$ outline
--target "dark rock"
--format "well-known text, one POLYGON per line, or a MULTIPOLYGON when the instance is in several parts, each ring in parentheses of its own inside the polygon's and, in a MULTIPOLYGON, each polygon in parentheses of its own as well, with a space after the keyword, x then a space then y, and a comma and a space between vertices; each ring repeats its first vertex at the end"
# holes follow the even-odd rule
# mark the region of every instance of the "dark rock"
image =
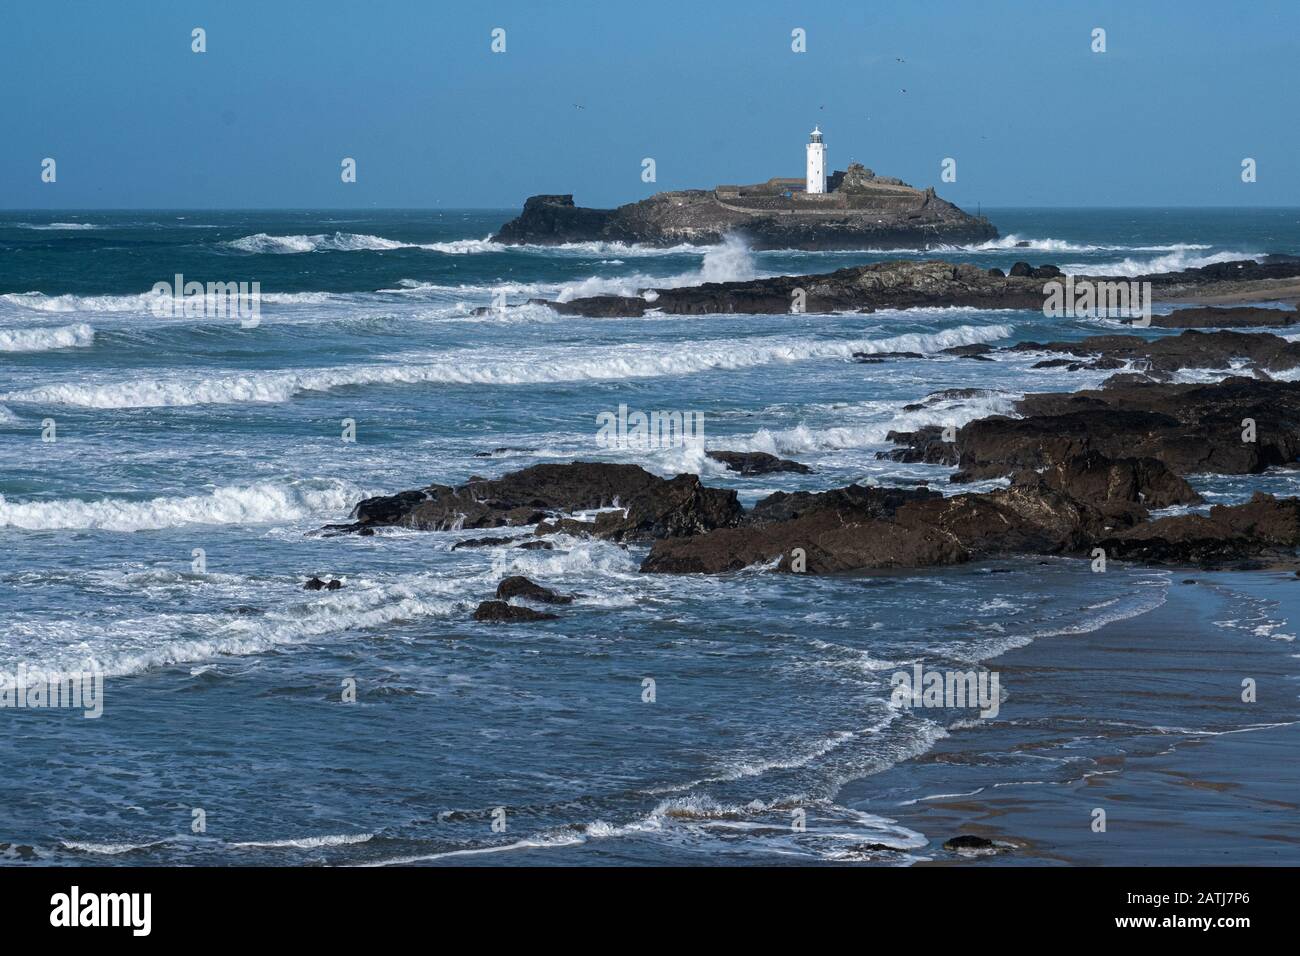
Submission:
POLYGON ((988 354, 996 351, 992 345, 977 343, 951 347, 941 350, 940 354, 949 355, 976 360, 991 361, 988 354))
POLYGON ((1003 278, 1007 275, 1001 268, 993 267, 988 270, 988 274, 992 277, 1003 278))
POLYGON ((882 489, 853 486, 821 494, 774 495, 757 505, 742 527, 722 529, 689 538, 656 541, 640 569, 647 573, 721 573, 775 560, 780 571, 796 571, 794 548, 803 549, 806 573, 819 574, 961 563, 980 556, 1011 553, 1066 553, 1078 550, 1106 528, 1103 516, 1094 508, 1046 488, 1014 487, 984 495, 965 495, 948 498, 927 489, 882 489))
POLYGON ((509 545, 518 540, 518 538, 506 537, 495 537, 489 536, 478 538, 468 539, 457 542, 453 544, 450 550, 454 551, 464 548, 479 548, 509 545))
POLYGON ((327 587, 326 582, 317 577, 313 577, 304 584, 304 590, 318 591, 327 587))
POLYGON ((453 488, 442 485, 363 500, 354 509, 355 524, 331 526, 326 530, 342 532, 389 525, 429 531, 503 527, 536 524, 573 511, 617 507, 623 510, 601 512, 594 523, 560 520, 554 527, 623 541, 694 533, 739 522, 742 511, 734 491, 705 488, 696 475, 681 475, 666 480, 634 465, 577 462, 569 464, 544 464, 514 472, 494 480, 478 479, 453 488))
POLYGON ((709 451, 706 456, 723 464, 730 470, 745 475, 758 475, 785 472, 804 474, 811 474, 813 469, 800 463, 761 452, 709 451))
POLYGON ((1256 493, 1248 503, 1234 506, 1213 506, 1207 515, 1195 514, 1167 517, 1147 522, 1097 542, 1111 558, 1148 563, 1212 568, 1233 565, 1249 568, 1266 567, 1259 559, 1267 558, 1282 564, 1295 565, 1295 548, 1300 545, 1300 498, 1277 499, 1268 494, 1256 493))
MULTIPOLYGON (((1292 326, 1300 320, 1300 311, 1251 306, 1232 307, 1204 307, 1177 309, 1167 314, 1151 316, 1150 326, 1160 328, 1243 328, 1258 327, 1263 328, 1292 326)), ((1132 324, 1134 319, 1121 319, 1125 324, 1132 324)))
POLYGON ((1048 352, 1063 353, 1085 359, 1078 367, 1094 369, 1120 368, 1128 365, 1148 373, 1168 373, 1187 368, 1228 368, 1235 362, 1245 362, 1266 371, 1278 371, 1300 366, 1300 345, 1274 335, 1241 333, 1232 331, 1201 332, 1190 329, 1179 335, 1153 339, 1130 335, 1109 335, 1093 336, 1076 341, 1047 343, 1023 342, 1009 348, 1009 352, 1048 352))
POLYGON ((882 352, 876 353, 854 352, 852 356, 855 361, 864 364, 882 362, 895 359, 921 359, 926 357, 921 353, 905 351, 901 352, 882 352))
POLYGON ((496 598, 503 600, 507 600, 518 597, 551 604, 568 604, 573 602, 572 596, 563 595, 535 583, 523 576, 512 576, 504 579, 500 582, 496 590, 496 598))
POLYGON ((943 845, 944 849, 952 851, 973 850, 1000 850, 1000 845, 991 840, 975 835, 963 834, 945 841, 943 845))
POLYGON ((1050 466, 1040 474, 1030 472, 1034 479, 1059 492, 1097 507, 1106 517, 1134 522, 1146 517, 1148 509, 1158 509, 1174 505, 1199 504, 1203 499, 1184 479, 1173 473, 1158 459, 1148 457, 1111 459, 1095 451, 1090 451, 1050 466))
MULTIPOLYGON (((795 290, 803 290, 807 312, 864 311, 893 308, 969 306, 990 309, 1042 309, 1047 302, 1046 282, 1062 275, 1058 267, 1017 262, 1007 277, 997 276, 978 266, 936 260, 916 262, 898 260, 842 269, 826 274, 785 276, 675 288, 655 288, 656 296, 597 296, 562 302, 541 302, 561 314, 594 317, 639 316, 651 310, 667 314, 789 314, 795 290)), ((1141 276, 1079 276, 1075 279, 1111 283, 1151 282, 1153 299, 1259 292, 1263 299, 1300 276, 1300 262, 1270 262, 1240 261, 1141 276)))
POLYGON ((542 540, 526 541, 515 546, 519 549, 530 550, 553 550, 554 546, 551 542, 542 540))
POLYGON ((1103 389, 1068 393, 1029 394, 1016 405, 1020 418, 993 416, 972 422, 955 431, 955 441, 944 442, 941 430, 934 426, 887 436, 902 447, 878 455, 895 460, 957 465, 962 480, 1002 477, 1024 469, 1043 469, 1093 451, 1111 459, 1155 458, 1176 474, 1250 474, 1295 461, 1300 455, 1300 384, 1232 377, 1215 384, 1160 384, 1128 380, 1110 382, 1103 389), (1255 442, 1242 441, 1244 419, 1253 419, 1258 427, 1255 442))
POLYGON ((527 622, 558 619, 558 615, 537 611, 527 607, 509 604, 504 601, 495 600, 481 602, 473 614, 473 619, 477 621, 506 623, 527 622))

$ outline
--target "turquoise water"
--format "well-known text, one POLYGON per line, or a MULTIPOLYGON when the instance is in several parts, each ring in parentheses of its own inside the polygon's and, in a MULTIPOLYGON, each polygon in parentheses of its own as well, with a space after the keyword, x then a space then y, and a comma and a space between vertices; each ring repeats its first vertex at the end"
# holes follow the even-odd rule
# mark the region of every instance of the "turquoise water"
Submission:
MULTIPOLYGON (((953 344, 1071 338, 1111 329, 1108 323, 966 309, 835 315, 564 319, 528 300, 787 273, 921 255, 1007 268, 1014 260, 1130 275, 1300 248, 1300 211, 986 210, 1005 238, 981 246, 916 253, 751 253, 743 244, 662 250, 606 245, 506 249, 486 240, 511 211, 450 212, 0 212, 0 670, 100 668, 106 676, 103 713, 1 710, 0 841, 32 849, 11 856, 57 863, 810 862, 842 860, 856 843, 890 843, 924 856, 927 835, 838 801, 844 785, 923 754, 966 714, 891 707, 889 675, 899 668, 993 666, 997 654, 1047 634, 1081 633, 1160 606, 1169 573, 1116 566, 1098 576, 1083 562, 1030 560, 873 578, 804 579, 753 570, 718 578, 640 576, 641 548, 560 537, 551 551, 449 549, 468 533, 314 537, 364 496, 570 459, 629 461, 666 475, 690 470, 752 502, 776 490, 829 488, 860 480, 946 479, 946 468, 876 461, 888 430, 961 422, 1007 409, 1021 392, 1097 385, 1106 374, 1031 369, 1034 355, 979 362, 942 358, 854 364, 853 351, 936 351, 953 344), (693 449, 617 450, 597 445, 596 416, 618 409, 703 411, 708 448, 772 451, 813 466, 815 474, 737 478, 693 449), (180 272, 187 280, 261 283, 261 323, 250 329, 229 318, 158 318, 149 289, 180 272), (468 614, 513 572, 579 596, 556 621, 511 628, 474 624, 468 614), (952 386, 989 391, 905 412, 903 406, 952 386), (301 582, 316 573, 344 580, 339 592, 303 592, 301 582), (795 809, 807 812, 807 830, 790 829, 795 809), (655 702, 642 702, 644 679, 655 680, 655 702), (342 441, 343 421, 355 421, 356 442, 342 441)), ((1212 500, 1240 500, 1256 488, 1295 494, 1290 473, 1231 479, 1193 478, 1212 500)), ((1228 730, 1243 718, 1230 711, 1160 721, 1191 730, 1228 730)), ((1284 620, 1249 637, 1285 664, 1291 626, 1284 620)), ((1256 721, 1290 719, 1294 701, 1269 700, 1250 715, 1256 721)), ((1015 727, 989 727, 991 748, 1016 746, 1015 727)))

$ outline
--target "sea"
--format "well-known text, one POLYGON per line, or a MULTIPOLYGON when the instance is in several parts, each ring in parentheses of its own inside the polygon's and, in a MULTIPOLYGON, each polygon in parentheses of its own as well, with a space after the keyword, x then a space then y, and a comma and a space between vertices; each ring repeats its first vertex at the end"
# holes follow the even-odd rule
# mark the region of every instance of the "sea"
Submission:
MULTIPOLYGON (((999 559, 940 569, 831 577, 780 574, 759 566, 720 576, 639 574, 646 547, 556 535, 549 550, 451 547, 485 532, 383 530, 371 537, 318 535, 365 497, 556 462, 615 460, 736 490, 747 507, 772 492, 923 481, 949 494, 1001 484, 949 485, 947 467, 879 460, 888 432, 1008 413, 1023 393, 1095 387, 1110 373, 1032 368, 1043 356, 1023 353, 981 361, 938 354, 952 345, 1062 340, 1127 329, 1113 321, 962 308, 835 314, 563 317, 537 301, 833 269, 892 259, 942 259, 1008 269, 1015 261, 1129 276, 1300 249, 1298 209, 986 209, 1001 239, 926 251, 751 251, 740 238, 714 246, 500 246, 489 237, 515 210, 400 211, 0 211, 0 682, 35 673, 100 675, 100 708, 0 706, 0 862, 12 864, 385 865, 907 864, 941 858, 942 838, 899 820, 890 808, 1009 781, 1053 787, 1080 780, 1141 738, 1175 741, 1284 725, 1297 720, 1295 626, 1277 603, 1227 580, 1201 621, 1226 674, 1275 673, 1286 690, 1237 707, 1238 676, 1213 707, 1180 681, 1175 654, 1166 673, 1127 673, 1121 660, 1074 659, 1080 680, 1108 691, 1066 698, 1036 693, 1032 668, 1001 684, 1000 714, 899 703, 893 675, 915 669, 994 674, 1001 654, 1047 642, 1066 659, 1071 641, 1160 609, 1184 572, 1060 557, 999 559), (600 416, 620 409, 702 414, 704 445, 622 448, 597 439, 600 416), (477 624, 470 614, 510 574, 576 596, 548 622, 477 624), (162 309, 155 284, 183 281, 259 283, 258 320, 162 309), (704 450, 764 451, 810 465, 812 474, 736 475, 704 450), (897 776, 957 733, 978 740, 982 763, 897 776), (868 801, 849 795, 891 769, 902 784, 868 801), (917 352, 924 357, 860 363, 854 353, 917 352), (337 590, 303 590, 313 575, 343 583, 337 590), (1142 703, 1117 713, 1129 680, 1142 703)), ((1295 471, 1189 478, 1211 505, 1300 491, 1295 471)), ((1181 379, 1213 381, 1228 370, 1187 370, 1181 379)))

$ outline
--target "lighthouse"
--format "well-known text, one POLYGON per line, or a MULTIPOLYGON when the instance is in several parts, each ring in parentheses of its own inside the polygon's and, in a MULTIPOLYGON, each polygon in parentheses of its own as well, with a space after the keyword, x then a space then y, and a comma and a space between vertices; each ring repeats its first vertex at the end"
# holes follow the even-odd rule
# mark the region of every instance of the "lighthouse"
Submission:
POLYGON ((824 194, 826 190, 826 180, 825 147, 819 127, 815 127, 811 134, 809 142, 806 147, 807 153, 806 178, 806 193, 811 194, 824 194))

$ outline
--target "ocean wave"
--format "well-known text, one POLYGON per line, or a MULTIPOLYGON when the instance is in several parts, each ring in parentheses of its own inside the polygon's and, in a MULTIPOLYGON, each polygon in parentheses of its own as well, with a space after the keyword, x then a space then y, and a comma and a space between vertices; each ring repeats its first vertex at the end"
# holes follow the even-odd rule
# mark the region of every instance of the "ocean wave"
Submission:
POLYGON ((410 247, 410 244, 371 235, 336 232, 331 234, 271 236, 265 233, 259 233, 226 242, 225 246, 239 251, 251 253, 296 254, 323 251, 384 251, 410 247))
POLYGON ((864 448, 884 444, 890 431, 909 432, 928 425, 961 427, 971 421, 995 415, 1013 415, 1015 403, 1023 397, 1020 393, 1000 392, 971 398, 944 400, 914 411, 900 411, 881 421, 819 429, 801 425, 788 429, 760 429, 751 436, 728 438, 726 445, 731 450, 764 452, 780 456, 801 453, 864 448))
POLYGON ((603 295, 637 296, 647 289, 677 288, 705 283, 743 281, 755 278, 757 274, 750 249, 741 239, 731 237, 721 244, 704 248, 700 269, 673 276, 650 276, 639 274, 615 277, 593 277, 577 282, 562 285, 557 296, 558 301, 565 302, 584 297, 603 295))
POLYGON ((70 294, 48 295, 38 292, 10 293, 0 295, 0 301, 25 309, 43 312, 129 312, 148 311, 158 297, 151 293, 112 295, 79 296, 70 294))
POLYGON ((1175 272, 1201 267, 1217 263, 1259 258, 1259 254, 1242 252, 1221 252, 1208 255, 1196 255, 1189 252, 1194 246, 1151 258, 1140 258, 1128 257, 1117 262, 1099 263, 1072 263, 1060 266, 1066 273, 1105 276, 1113 275, 1134 277, 1147 274, 1175 272))
POLYGON ((152 848, 163 845, 170 841, 161 840, 142 844, 120 843, 100 843, 76 841, 60 841, 63 848, 77 852, 98 855, 118 855, 152 848))
POLYGON ((36 352, 67 348, 78 348, 92 346, 94 339, 94 331, 91 326, 82 323, 62 327, 21 329, 0 329, 0 352, 36 352))
POLYGON ((162 497, 141 501, 107 497, 99 500, 63 499, 47 501, 12 502, 0 494, 0 527, 35 530, 100 530, 129 532, 195 525, 238 525, 299 520, 316 514, 344 512, 367 494, 352 483, 334 479, 306 479, 290 481, 267 481, 245 486, 221 486, 205 494, 182 497, 162 497))
POLYGON ((25 622, 23 630, 33 649, 2 647, 5 659, 24 660, 32 667, 51 671, 100 670, 106 678, 135 675, 162 667, 253 655, 347 634, 355 640, 359 633, 382 628, 389 637, 395 625, 419 620, 464 617, 469 609, 461 596, 467 582, 419 573, 383 585, 352 584, 345 590, 310 596, 295 587, 296 600, 283 594, 283 583, 274 583, 265 614, 161 612, 103 622, 102 618, 25 622))
POLYGON ((279 848, 310 849, 350 845, 367 842, 375 836, 370 833, 343 834, 269 841, 253 841, 232 843, 231 846, 239 848, 260 848, 275 849, 279 848))
POLYGON ((997 252, 1021 250, 1044 252, 1166 252, 1173 253, 1209 249, 1209 244, 1181 243, 1146 245, 1135 245, 1078 243, 1066 240, 1047 238, 1025 238, 1017 234, 1011 234, 976 244, 950 247, 955 250, 977 252, 997 252))
POLYGON ((104 228, 98 225, 89 223, 63 222, 56 222, 47 224, 15 223, 17 228, 41 231, 84 231, 104 228))
POLYGON ((848 359, 856 352, 911 351, 930 354, 952 346, 990 342, 1009 337, 1013 331, 1009 325, 964 325, 933 333, 909 333, 881 339, 833 340, 802 338, 767 338, 743 343, 728 339, 676 343, 670 347, 640 344, 613 347, 594 357, 590 348, 558 350, 520 350, 485 360, 480 351, 444 354, 421 361, 297 371, 258 371, 204 379, 173 377, 151 379, 135 375, 128 381, 92 383, 81 381, 42 386, 0 395, 0 401, 48 403, 94 408, 165 407, 253 402, 283 403, 305 392, 323 392, 346 386, 432 384, 508 385, 620 380, 692 374, 818 359, 848 359))
MULTIPOLYGON (((135 313, 152 315, 155 304, 170 303, 170 297, 150 292, 143 293, 109 294, 82 296, 71 294, 48 295, 38 292, 0 294, 0 301, 26 310, 50 313, 84 312, 103 313, 135 313)), ((260 304, 314 305, 347 300, 350 295, 364 295, 364 293, 334 293, 317 291, 290 293, 259 293, 260 304)))

